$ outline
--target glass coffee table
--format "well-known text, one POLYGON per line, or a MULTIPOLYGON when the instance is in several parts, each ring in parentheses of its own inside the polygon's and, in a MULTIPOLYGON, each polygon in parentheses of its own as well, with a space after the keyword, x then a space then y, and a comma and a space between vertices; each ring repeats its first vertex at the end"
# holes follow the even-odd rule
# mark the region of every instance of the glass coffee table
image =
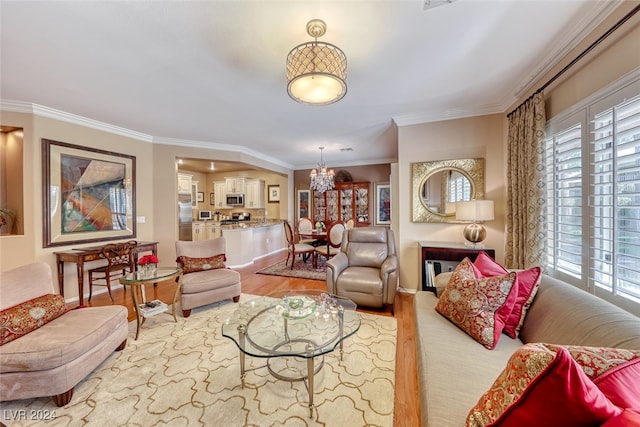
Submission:
POLYGON ((234 341, 240 351, 240 380, 244 388, 246 372, 266 367, 272 376, 283 381, 304 381, 308 391, 310 417, 313 417, 313 403, 314 375, 318 373, 324 364, 324 355, 339 348, 342 360, 344 340, 357 332, 360 326, 360 317, 356 310, 357 305, 349 299, 332 296, 325 292, 314 290, 286 290, 265 296, 257 297, 246 302, 241 302, 228 321, 223 324, 222 335, 234 341), (266 364, 252 369, 245 369, 245 359, 246 355, 266 359, 266 364))

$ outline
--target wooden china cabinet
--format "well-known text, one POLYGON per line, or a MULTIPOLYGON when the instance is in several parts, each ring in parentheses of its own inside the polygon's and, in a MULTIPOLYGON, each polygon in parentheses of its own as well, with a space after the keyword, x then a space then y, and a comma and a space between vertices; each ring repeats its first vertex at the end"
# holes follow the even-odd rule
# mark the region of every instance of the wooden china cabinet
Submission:
POLYGON ((314 190, 313 193, 313 215, 312 220, 315 222, 322 221, 327 225, 339 219, 345 222, 353 218, 356 226, 366 226, 370 225, 370 182, 346 182, 335 184, 335 189, 320 193, 314 190))

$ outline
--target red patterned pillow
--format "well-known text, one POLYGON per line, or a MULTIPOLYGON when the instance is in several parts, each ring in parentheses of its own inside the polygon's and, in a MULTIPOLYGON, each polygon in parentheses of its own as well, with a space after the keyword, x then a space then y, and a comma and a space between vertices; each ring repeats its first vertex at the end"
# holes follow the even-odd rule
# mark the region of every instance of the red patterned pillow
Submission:
POLYGON ((60 295, 52 294, 46 294, 1 311, 0 314, 0 345, 3 345, 31 332, 51 321, 68 311, 64 298, 60 295))
MULTIPOLYGON (((527 312, 537 293, 540 283, 541 267, 534 267, 530 269, 517 272, 517 285, 513 288, 517 295, 512 311, 507 319, 503 332, 511 338, 516 338, 522 326, 527 312)), ((481 251, 473 264, 477 277, 487 277, 508 274, 507 270, 489 256, 486 252, 481 251)))
POLYGON ((606 422, 599 427, 627 427, 640 426, 640 414, 632 410, 625 409, 621 414, 610 419, 606 422))
POLYGON ((225 254, 221 254, 206 258, 192 258, 184 256, 178 257, 177 262, 182 265, 183 273, 184 274, 201 271, 214 269, 225 268, 225 264, 226 258, 225 254))
MULTIPOLYGON (((601 386, 606 381, 608 372, 617 377, 616 371, 624 371, 623 376, 628 380, 634 378, 635 372, 633 361, 640 360, 640 350, 631 350, 615 348, 576 346, 561 346, 553 344, 533 343, 522 346, 512 355, 506 367, 498 377, 492 386, 482 397, 468 415, 466 426, 504 425, 496 423, 510 407, 518 402, 533 383, 554 360, 560 351, 568 353, 577 366, 581 367, 581 372, 573 373, 574 379, 577 374, 582 378, 580 387, 589 397, 598 396, 600 391, 615 407, 624 407, 617 402, 628 403, 633 406, 638 394, 629 395, 626 390, 618 389, 609 396, 606 386, 601 386), (623 395, 625 400, 616 400, 616 391, 618 396, 623 395), (599 377, 603 383, 596 384, 599 377), (599 388, 598 392, 593 390, 593 386, 599 388)), ((579 395, 578 403, 573 403, 575 396, 568 402, 558 402, 552 399, 559 397, 563 399, 571 397, 565 391, 563 396, 552 392, 545 399, 554 403, 550 408, 558 408, 581 406, 579 395)), ((630 387, 636 387, 639 383, 636 379, 633 383, 628 383, 630 387)), ((555 390, 563 390, 563 386, 555 385, 555 390)), ((561 423, 550 423, 554 425, 565 425, 561 423)), ((535 425, 538 421, 534 420, 531 425, 535 425)), ((612 382, 611 386, 616 387, 612 382)))
POLYGON ((435 308, 438 312, 447 318, 488 349, 493 349, 497 344, 506 319, 511 311, 517 293, 511 292, 516 277, 516 273, 478 279, 475 275, 470 259, 465 258, 455 269, 448 283, 435 308))
POLYGON ((616 405, 623 408, 630 408, 640 413, 640 358, 637 358, 616 367, 606 372, 593 380, 594 384, 616 405))
POLYGON ((525 345, 513 354, 505 369, 498 377, 490 389, 470 412, 465 426, 495 426, 510 427, 549 425, 576 426, 598 425, 620 414, 622 410, 613 404, 588 377, 579 364, 575 362, 568 350, 557 346, 547 346, 538 343, 525 345))

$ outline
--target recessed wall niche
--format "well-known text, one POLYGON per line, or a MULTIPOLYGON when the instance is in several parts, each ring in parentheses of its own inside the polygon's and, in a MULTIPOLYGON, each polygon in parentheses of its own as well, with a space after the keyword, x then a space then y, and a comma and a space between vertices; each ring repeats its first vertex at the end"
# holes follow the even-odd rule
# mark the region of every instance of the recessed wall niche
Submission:
POLYGON ((0 125, 0 236, 19 235, 24 235, 24 212, 23 171, 23 163, 24 135, 23 128, 0 125))

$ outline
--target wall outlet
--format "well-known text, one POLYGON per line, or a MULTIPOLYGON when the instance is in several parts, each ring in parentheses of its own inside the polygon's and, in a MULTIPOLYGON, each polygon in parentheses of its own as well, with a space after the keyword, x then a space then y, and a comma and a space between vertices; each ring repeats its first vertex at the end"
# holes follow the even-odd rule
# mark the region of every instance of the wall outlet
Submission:
POLYGON ((138 224, 142 224, 146 223, 146 217, 144 216, 138 216, 136 220, 136 221, 138 224))

